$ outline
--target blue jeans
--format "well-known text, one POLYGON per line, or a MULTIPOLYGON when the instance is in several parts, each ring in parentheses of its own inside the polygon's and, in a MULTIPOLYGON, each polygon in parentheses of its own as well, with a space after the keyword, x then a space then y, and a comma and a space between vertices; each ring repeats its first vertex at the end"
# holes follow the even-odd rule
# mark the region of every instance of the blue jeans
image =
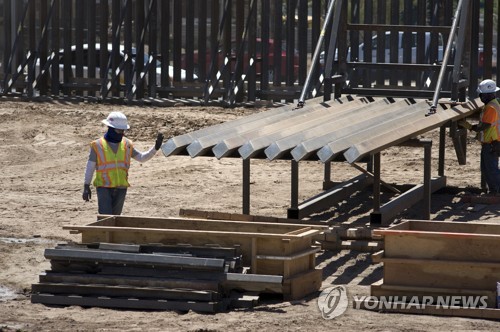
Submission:
POLYGON ((482 144, 481 153, 480 165, 482 178, 487 184, 489 193, 500 193, 500 179, 499 160, 499 156, 494 151, 493 153, 491 144, 482 144))
POLYGON ((98 214, 116 215, 120 215, 122 211, 125 200, 127 189, 125 188, 111 188, 100 187, 96 188, 98 200, 98 214))

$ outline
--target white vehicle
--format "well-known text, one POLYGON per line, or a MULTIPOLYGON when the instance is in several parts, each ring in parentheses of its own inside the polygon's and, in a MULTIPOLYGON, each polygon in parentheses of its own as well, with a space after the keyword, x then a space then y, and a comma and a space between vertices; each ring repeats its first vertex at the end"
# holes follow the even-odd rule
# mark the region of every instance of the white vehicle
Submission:
MULTIPOLYGON (((100 66, 101 68, 100 59, 101 59, 100 52, 100 44, 95 44, 95 64, 96 68, 94 78, 100 78, 100 66)), ((71 52, 69 56, 71 60, 71 65, 73 77, 76 77, 76 66, 77 50, 75 44, 71 48, 71 52)), ((64 62, 67 55, 63 50, 59 50, 59 76, 61 80, 64 76, 64 62)), ((82 45, 83 51, 82 55, 84 64, 88 64, 89 54, 89 45, 87 44, 82 45)), ((161 81, 162 74, 161 69, 161 63, 158 59, 156 62, 156 81, 158 85, 161 81)), ((125 60, 125 49, 123 45, 120 45, 119 54, 118 52, 119 58, 118 63, 123 64, 125 60)), ((137 54, 135 48, 131 48, 131 61, 132 67, 135 63, 137 54)), ((83 68, 83 78, 89 78, 88 66, 84 65, 83 68)), ((169 66, 168 75, 172 81, 174 74, 174 70, 172 66, 169 66)), ((181 68, 181 80, 185 81, 187 76, 185 70, 181 68)), ((39 58, 36 64, 36 68, 35 70, 37 76, 40 72, 39 58)), ((111 57, 112 45, 108 43, 108 59, 111 57)), ((144 64, 144 70, 149 58, 146 53, 143 60, 144 64)), ((124 76, 123 71, 120 74, 120 83, 124 83, 124 76)), ((193 80, 197 80, 197 76, 193 74, 193 80)), ((145 73, 145 80, 147 80, 147 73, 145 73)), ((108 73, 108 77, 110 77, 110 73, 108 73)), ((135 81, 135 74, 134 76, 134 83, 135 81)))

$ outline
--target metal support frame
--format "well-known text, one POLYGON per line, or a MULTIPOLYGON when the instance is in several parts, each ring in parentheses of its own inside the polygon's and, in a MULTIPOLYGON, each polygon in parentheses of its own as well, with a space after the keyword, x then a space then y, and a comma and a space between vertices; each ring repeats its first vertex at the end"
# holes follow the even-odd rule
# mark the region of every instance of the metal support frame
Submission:
POLYGON ((377 214, 380 210, 381 199, 380 195, 381 187, 381 162, 380 153, 378 152, 373 155, 373 164, 374 170, 373 172, 374 176, 373 181, 373 211, 377 214))
POLYGON ((243 159, 242 163, 243 185, 243 192, 242 213, 245 214, 250 214, 250 173, 251 175, 250 168, 250 159, 243 159))
POLYGON ((442 176, 431 180, 431 157, 432 141, 424 139, 414 139, 401 144, 405 146, 416 147, 424 147, 424 164, 423 185, 417 185, 404 193, 381 206, 380 203, 380 157, 374 156, 374 191, 373 195, 374 205, 374 209, 370 216, 370 222, 373 224, 379 224, 386 226, 402 211, 423 200, 423 219, 430 220, 431 210, 431 193, 436 191, 446 186, 446 178, 442 176))
POLYGON ((324 173, 323 186, 323 190, 325 190, 331 188, 333 183, 331 179, 331 162, 329 161, 325 163, 324 164, 324 173))
POLYGON ((287 212, 287 217, 291 219, 301 219, 300 216, 299 205, 298 201, 299 193, 299 163, 293 159, 291 162, 291 190, 290 207, 287 212))

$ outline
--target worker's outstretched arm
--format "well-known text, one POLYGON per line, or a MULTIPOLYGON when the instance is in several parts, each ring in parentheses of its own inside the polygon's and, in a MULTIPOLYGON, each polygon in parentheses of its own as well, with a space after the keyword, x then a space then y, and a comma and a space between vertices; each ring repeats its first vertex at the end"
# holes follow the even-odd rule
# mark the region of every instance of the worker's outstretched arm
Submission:
POLYGON ((132 153, 132 157, 136 160, 140 162, 145 162, 151 159, 161 147, 164 137, 162 133, 158 133, 155 144, 156 145, 146 152, 141 152, 137 150, 136 151, 135 147, 132 153))

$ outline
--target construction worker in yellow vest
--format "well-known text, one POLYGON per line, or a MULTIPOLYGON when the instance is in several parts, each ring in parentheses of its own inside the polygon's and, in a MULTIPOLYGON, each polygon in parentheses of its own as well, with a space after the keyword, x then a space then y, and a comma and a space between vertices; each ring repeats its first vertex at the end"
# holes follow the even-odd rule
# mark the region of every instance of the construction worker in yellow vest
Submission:
POLYGON ((109 128, 104 136, 92 142, 84 176, 84 181, 83 200, 89 201, 92 195, 90 185, 94 176, 93 184, 96 188, 98 200, 98 213, 109 215, 120 215, 122 211, 128 187, 129 187, 128 176, 128 172, 132 158, 140 162, 145 162, 151 159, 161 147, 163 140, 163 133, 158 133, 156 140, 155 146, 146 152, 141 152, 135 149, 132 142, 128 139, 124 137, 124 132, 130 128, 126 116, 120 112, 111 112, 106 119, 101 121, 109 128))
POLYGON ((481 174, 481 183, 482 189, 491 194, 496 195, 500 194, 500 172, 499 167, 500 145, 500 104, 495 94, 500 90, 492 79, 485 79, 479 85, 477 91, 481 100, 484 104, 483 108, 480 115, 480 120, 478 124, 472 125, 465 122, 465 127, 478 133, 477 136, 482 145, 481 150, 480 164, 481 174))

